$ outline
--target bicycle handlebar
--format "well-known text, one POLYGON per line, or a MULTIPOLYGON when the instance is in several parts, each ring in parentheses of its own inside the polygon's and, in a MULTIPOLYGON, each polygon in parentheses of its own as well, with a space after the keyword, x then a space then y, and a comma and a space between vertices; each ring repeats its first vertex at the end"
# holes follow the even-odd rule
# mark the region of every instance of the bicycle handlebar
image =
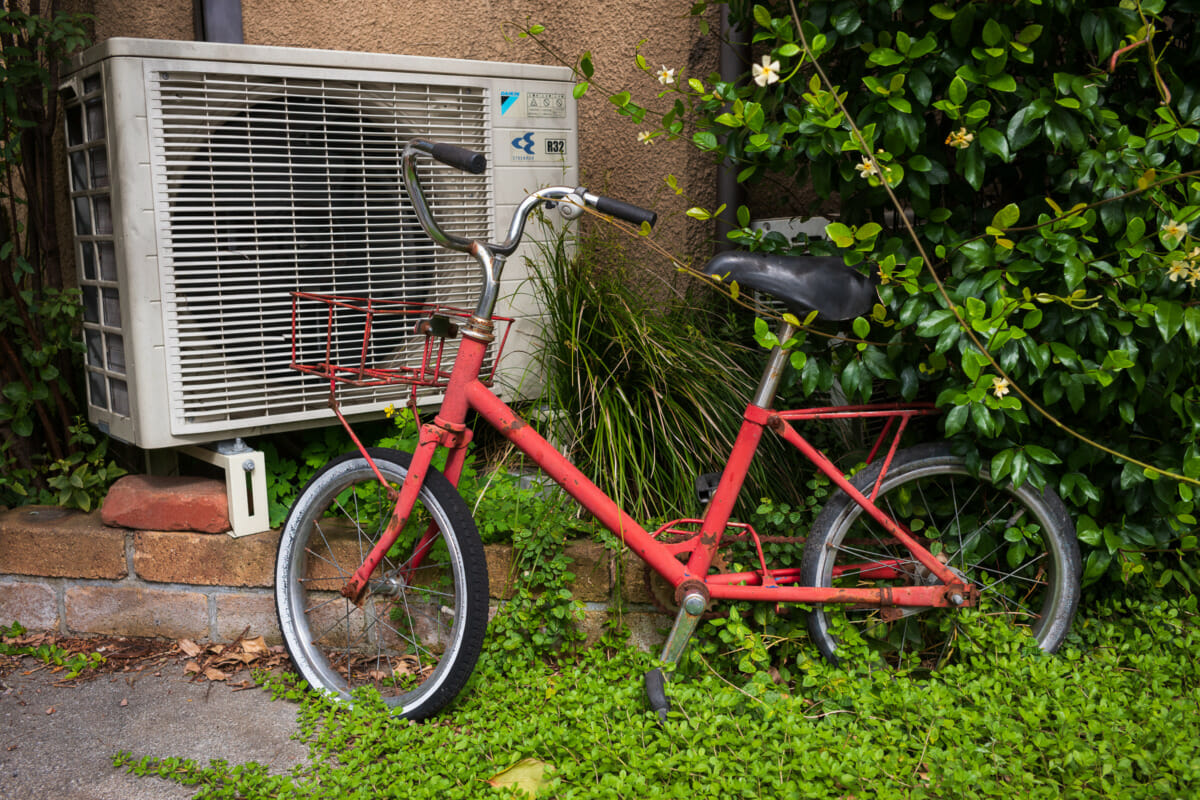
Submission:
POLYGON ((485 275, 485 287, 480 299, 478 316, 489 317, 504 259, 515 251, 521 240, 527 216, 541 203, 559 203, 565 217, 574 217, 566 211, 568 206, 581 204, 635 225, 655 225, 657 213, 626 202, 594 194, 583 188, 547 187, 527 196, 519 205, 512 218, 506 240, 500 244, 492 244, 465 238, 443 231, 434 218, 425 198, 416 169, 414 154, 424 153, 449 166, 474 174, 481 174, 486 170, 487 160, 483 154, 455 145, 415 139, 409 141, 402 154, 402 175, 412 206, 422 227, 434 242, 450 249, 469 253, 480 263, 485 275))
MULTIPOLYGON (((484 154, 451 144, 432 142, 418 139, 408 143, 411 149, 426 153, 446 165, 474 174, 481 174, 486 170, 487 160, 484 154)), ((587 205, 594 207, 598 211, 636 225, 647 223, 653 226, 657 220, 657 213, 630 203, 612 198, 593 194, 581 189, 577 192, 587 205)))
POLYGON ((446 143, 432 142, 420 139, 415 139, 410 141, 406 147, 406 151, 416 151, 425 153, 442 163, 460 170, 475 174, 481 174, 486 170, 487 160, 485 155, 459 146, 446 143))
POLYGON ((484 154, 454 145, 443 143, 434 143, 430 151, 432 157, 445 164, 473 174, 481 174, 486 170, 487 160, 484 154))
MULTIPOLYGON (((608 197, 592 195, 594 207, 600 212, 623 220, 639 226, 643 223, 647 223, 652 226, 657 222, 657 213, 638 206, 608 197)), ((590 199, 585 194, 585 200, 590 199)))

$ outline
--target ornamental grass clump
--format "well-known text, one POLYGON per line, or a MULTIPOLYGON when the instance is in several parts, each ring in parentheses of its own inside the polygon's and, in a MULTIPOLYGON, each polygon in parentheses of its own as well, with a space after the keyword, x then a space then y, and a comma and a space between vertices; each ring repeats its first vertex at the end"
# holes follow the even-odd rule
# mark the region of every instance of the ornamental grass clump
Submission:
MULTIPOLYGON (((729 320, 711 304, 712 298, 679 297, 672 293, 664 303, 656 285, 634 289, 635 276, 652 274, 613 244, 593 235, 575 242, 562 236, 549 242, 531 264, 532 283, 545 314, 540 353, 545 385, 542 403, 552 409, 553 433, 579 468, 635 516, 645 520, 693 515, 699 509, 695 488, 697 476, 721 471, 758 378, 761 356, 729 331, 729 320)), ((752 498, 769 485, 762 465, 752 475, 752 498)), ((787 483, 787 476, 776 476, 773 484, 787 483)))

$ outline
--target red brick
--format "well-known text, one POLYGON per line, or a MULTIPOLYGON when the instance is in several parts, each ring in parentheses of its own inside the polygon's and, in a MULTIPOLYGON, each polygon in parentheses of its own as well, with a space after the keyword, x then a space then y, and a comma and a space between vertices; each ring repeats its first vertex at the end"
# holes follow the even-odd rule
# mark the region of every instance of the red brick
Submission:
POLYGON ((647 566, 644 561, 630 550, 625 550, 621 557, 622 569, 620 577, 621 583, 620 589, 623 600, 629 603, 652 603, 656 595, 661 601, 673 607, 673 590, 668 583, 647 566))
POLYGON ((489 593, 490 598, 503 600, 511 598, 514 590, 514 577, 512 573, 512 546, 505 544, 491 544, 484 547, 488 571, 489 593))
POLYGON ((665 614, 649 612, 633 612, 624 615, 623 620, 630 630, 630 642, 643 651, 656 653, 662 645, 671 626, 673 621, 671 617, 665 614))
POLYGON ((202 593, 172 590, 156 590, 123 585, 119 586, 76 586, 67 588, 65 597, 66 625, 71 632, 132 636, 205 639, 210 635, 208 598, 202 593))
POLYGON ((274 563, 279 540, 279 532, 267 532, 237 539, 229 537, 177 531, 139 531, 133 535, 134 544, 133 567, 137 576, 151 582, 244 587, 269 587, 274 585, 274 563))
POLYGON ((0 586, 0 626, 6 626, 17 621, 28 630, 58 630, 59 618, 56 592, 51 586, 38 582, 2 582, 0 586))
POLYGON ((571 560, 570 572, 576 576, 570 588, 575 599, 587 602, 603 602, 608 599, 611 582, 610 554, 604 546, 597 542, 586 540, 567 542, 565 553, 571 560))
POLYGON ((53 577, 117 580, 126 577, 125 532, 103 527, 98 514, 85 514, 53 507, 25 506, 0 513, 0 573, 53 577))
POLYGON ((273 592, 230 592, 216 595, 217 618, 214 639, 224 642, 232 641, 249 628, 248 637, 252 638, 262 635, 269 645, 281 644, 282 639, 279 629, 273 592))
POLYGON ((228 503, 224 482, 215 479, 184 477, 129 475, 121 478, 111 487, 101 509, 104 524, 143 530, 170 531, 193 531, 207 533, 217 533, 229 530, 228 503))
MULTIPOLYGON (((631 644, 645 652, 657 652, 665 639, 665 632, 671 627, 672 619, 666 615, 656 613, 635 612, 622 614, 622 621, 629 630, 631 644)), ((589 647, 597 643, 604 633, 612 615, 606 608, 590 608, 585 611, 584 619, 580 626, 586 637, 584 646, 589 647)))

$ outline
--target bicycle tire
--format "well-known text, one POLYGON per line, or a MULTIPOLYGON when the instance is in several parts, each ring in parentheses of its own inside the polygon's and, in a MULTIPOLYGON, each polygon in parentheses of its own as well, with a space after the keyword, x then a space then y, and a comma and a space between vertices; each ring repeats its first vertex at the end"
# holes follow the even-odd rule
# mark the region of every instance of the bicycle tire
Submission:
MULTIPOLYGON (((310 686, 349 702, 358 687, 375 686, 388 706, 407 719, 424 719, 440 710, 457 696, 471 675, 482 647, 488 616, 488 578, 483 546, 468 508, 453 485, 440 472, 430 469, 409 522, 374 574, 361 604, 355 605, 338 593, 377 540, 391 514, 392 503, 364 456, 352 452, 328 463, 311 479, 291 509, 281 535, 276 564, 276 608, 284 643, 296 669, 310 686), (409 554, 433 521, 439 529, 420 566, 407 576, 401 573, 408 562, 401 554, 409 554)), ((411 455, 400 451, 373 447, 368 452, 389 484, 398 487, 410 469, 411 455)))
MULTIPOLYGON (((985 467, 973 476, 965 461, 940 442, 898 451, 880 487, 875 504, 911 530, 920 542, 980 589, 980 609, 985 613, 1004 616, 1015 626, 1029 629, 1042 651, 1055 652, 1067 636, 1079 600, 1081 563, 1075 528, 1060 498, 1050 489, 1038 492, 1029 485, 993 484, 985 467)), ((838 491, 815 521, 802 558, 801 580, 813 587, 935 584, 932 574, 845 493, 838 491), (867 570, 884 561, 892 570, 883 581, 877 567, 875 579, 867 570), (839 564, 844 571, 833 577, 839 564)), ((956 608, 922 608, 897 619, 886 620, 882 609, 829 604, 812 609, 808 622, 810 637, 828 661, 838 662, 837 619, 855 626, 865 641, 894 664, 916 655, 922 667, 934 668, 948 661, 962 632, 956 608)), ((849 479, 856 489, 869 496, 883 466, 879 461, 849 479)))

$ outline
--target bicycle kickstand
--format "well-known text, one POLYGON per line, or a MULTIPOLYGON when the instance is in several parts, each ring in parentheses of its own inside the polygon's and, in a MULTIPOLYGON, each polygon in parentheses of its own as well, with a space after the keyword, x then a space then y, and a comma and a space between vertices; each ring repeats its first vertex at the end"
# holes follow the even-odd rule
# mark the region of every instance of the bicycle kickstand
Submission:
MULTIPOLYGON (((708 603, 708 592, 702 587, 688 589, 683 595, 675 621, 664 645, 660 660, 673 669, 678 662, 708 603)), ((661 668, 657 667, 647 672, 644 678, 645 689, 650 707, 657 713, 660 724, 665 724, 670 708, 670 703, 665 690, 666 676, 661 668)))

